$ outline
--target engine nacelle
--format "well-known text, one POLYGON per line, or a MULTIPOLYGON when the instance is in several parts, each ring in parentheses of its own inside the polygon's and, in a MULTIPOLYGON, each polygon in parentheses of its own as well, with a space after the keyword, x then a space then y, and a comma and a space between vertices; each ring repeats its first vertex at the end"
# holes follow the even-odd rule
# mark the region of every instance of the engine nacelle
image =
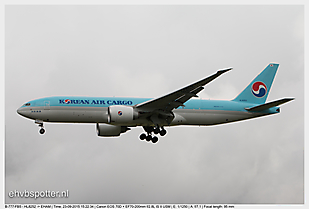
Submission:
POLYGON ((118 136, 122 133, 124 133, 128 130, 131 130, 125 126, 119 126, 108 124, 99 124, 97 123, 96 127, 97 131, 97 135, 99 136, 108 137, 118 136))
POLYGON ((134 111, 134 108, 130 106, 119 105, 115 105, 113 106, 109 106, 108 111, 108 123, 118 123, 116 124, 127 123, 131 122, 136 118, 137 118, 138 113, 134 111))

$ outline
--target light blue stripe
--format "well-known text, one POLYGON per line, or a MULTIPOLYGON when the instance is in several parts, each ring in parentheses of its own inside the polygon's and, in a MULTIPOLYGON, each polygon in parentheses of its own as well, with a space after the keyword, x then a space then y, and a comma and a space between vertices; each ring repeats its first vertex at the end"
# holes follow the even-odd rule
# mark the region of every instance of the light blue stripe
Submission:
MULTIPOLYGON (((35 106, 45 106, 48 101, 51 107, 55 106, 72 107, 107 107, 113 105, 126 105, 133 106, 140 103, 151 100, 151 98, 141 98, 119 97, 86 97, 66 96, 68 97, 60 96, 56 96, 52 97, 47 97, 35 100, 30 101, 32 107, 35 106), (64 102, 68 99, 68 103, 64 102)), ((189 109, 212 110, 235 111, 247 112, 246 107, 251 107, 257 104, 223 100, 208 100, 196 99, 192 99, 184 103, 185 107, 180 107, 177 109, 189 109)))

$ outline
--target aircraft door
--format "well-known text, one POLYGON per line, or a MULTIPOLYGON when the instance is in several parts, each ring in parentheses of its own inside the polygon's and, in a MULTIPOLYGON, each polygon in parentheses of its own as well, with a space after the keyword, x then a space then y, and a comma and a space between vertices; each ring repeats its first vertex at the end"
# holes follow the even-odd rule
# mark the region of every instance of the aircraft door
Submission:
POLYGON ((50 110, 50 101, 44 101, 45 104, 44 109, 45 110, 50 110))

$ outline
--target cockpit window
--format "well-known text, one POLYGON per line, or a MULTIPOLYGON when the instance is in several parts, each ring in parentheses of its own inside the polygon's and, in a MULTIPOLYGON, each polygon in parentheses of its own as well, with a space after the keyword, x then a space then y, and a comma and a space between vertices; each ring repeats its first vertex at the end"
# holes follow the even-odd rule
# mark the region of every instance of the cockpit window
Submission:
POLYGON ((30 106, 30 103, 26 103, 26 104, 23 105, 25 106, 30 106))

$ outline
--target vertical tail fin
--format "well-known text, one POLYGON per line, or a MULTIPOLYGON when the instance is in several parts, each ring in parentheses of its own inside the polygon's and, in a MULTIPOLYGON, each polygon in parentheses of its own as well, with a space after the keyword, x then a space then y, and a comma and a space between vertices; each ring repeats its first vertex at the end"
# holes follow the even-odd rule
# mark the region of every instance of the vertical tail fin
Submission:
POLYGON ((261 104, 265 103, 272 85, 273 81, 277 71, 279 64, 270 63, 260 74, 256 76, 256 77, 239 95, 234 99, 231 101, 237 101, 261 104))

